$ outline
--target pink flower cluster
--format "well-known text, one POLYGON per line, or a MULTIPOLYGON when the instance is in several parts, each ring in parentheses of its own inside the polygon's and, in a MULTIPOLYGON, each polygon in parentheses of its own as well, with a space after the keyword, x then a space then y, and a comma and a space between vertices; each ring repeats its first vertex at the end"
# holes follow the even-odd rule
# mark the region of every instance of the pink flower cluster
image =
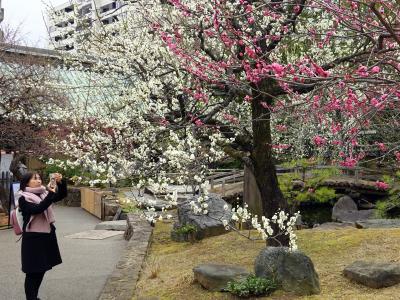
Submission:
POLYGON ((223 116, 224 119, 234 124, 239 124, 239 120, 234 116, 230 114, 226 113, 224 113, 223 116))
POLYGON ((322 137, 317 135, 317 136, 314 137, 313 141, 316 146, 320 147, 326 144, 326 142, 327 142, 325 138, 322 137))
POLYGON ((377 181, 375 184, 378 189, 385 190, 389 189, 389 184, 385 183, 386 182, 377 181))

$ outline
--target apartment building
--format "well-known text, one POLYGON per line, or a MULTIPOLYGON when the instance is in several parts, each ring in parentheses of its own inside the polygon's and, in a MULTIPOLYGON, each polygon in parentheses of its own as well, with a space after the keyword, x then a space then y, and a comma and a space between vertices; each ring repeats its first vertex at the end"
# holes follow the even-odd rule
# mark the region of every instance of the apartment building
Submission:
POLYGON ((101 24, 107 25, 119 21, 123 16, 125 11, 123 7, 124 3, 119 0, 77 0, 77 10, 74 11, 74 6, 72 1, 68 1, 65 3, 54 7, 55 11, 61 17, 55 21, 54 21, 49 18, 48 25, 50 36, 50 43, 49 48, 57 50, 77 51, 79 47, 74 37, 78 33, 82 30, 83 24, 79 25, 75 24, 75 18, 76 14, 84 20, 84 26, 95 26, 101 24))
POLYGON ((3 1, 0 0, 0 24, 4 19, 4 8, 1 7, 1 2, 3 1))
MULTIPOLYGON (((1 7, 1 1, 3 0, 0 0, 0 24, 4 19, 4 8, 1 7)), ((0 27, 0 42, 3 38, 3 33, 0 27)))

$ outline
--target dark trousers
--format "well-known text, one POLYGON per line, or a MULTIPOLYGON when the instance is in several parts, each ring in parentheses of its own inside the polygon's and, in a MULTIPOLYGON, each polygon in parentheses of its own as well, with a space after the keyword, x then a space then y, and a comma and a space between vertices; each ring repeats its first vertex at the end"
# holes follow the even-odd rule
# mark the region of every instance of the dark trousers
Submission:
POLYGON ((36 300, 38 295, 39 288, 42 282, 45 272, 41 272, 43 273, 28 273, 26 274, 25 283, 25 289, 26 299, 29 300, 36 300))

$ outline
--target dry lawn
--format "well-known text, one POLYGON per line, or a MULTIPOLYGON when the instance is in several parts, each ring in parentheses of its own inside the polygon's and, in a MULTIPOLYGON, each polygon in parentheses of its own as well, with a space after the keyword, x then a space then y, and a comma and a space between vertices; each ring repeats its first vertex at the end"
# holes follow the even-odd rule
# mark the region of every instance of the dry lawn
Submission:
MULTIPOLYGON (((153 299, 202 300, 235 299, 228 294, 224 293, 210 293, 203 289, 197 284, 193 282, 192 268, 201 263, 232 263, 243 266, 252 271, 254 259, 264 246, 264 242, 250 242, 235 233, 229 233, 225 235, 206 239, 194 244, 172 242, 169 237, 171 224, 157 223, 154 234, 153 242, 147 262, 138 284, 137 295, 134 299, 153 299)), ((400 261, 400 229, 370 229, 366 230, 349 229, 323 231, 303 230, 298 232, 299 242, 299 248, 312 258, 319 276, 322 290, 320 295, 308 297, 297 297, 277 290, 269 299, 344 299, 348 300, 381 299, 400 299, 400 284, 393 287, 377 290, 368 288, 349 281, 341 275, 343 268, 356 260, 396 262, 400 261)))

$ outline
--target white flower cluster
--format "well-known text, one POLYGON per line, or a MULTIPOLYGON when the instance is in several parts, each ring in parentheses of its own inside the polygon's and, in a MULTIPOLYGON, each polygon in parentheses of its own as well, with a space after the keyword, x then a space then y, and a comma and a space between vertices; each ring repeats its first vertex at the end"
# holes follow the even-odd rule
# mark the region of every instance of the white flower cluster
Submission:
POLYGON ((192 211, 196 214, 201 214, 206 215, 209 213, 208 208, 208 204, 207 202, 209 198, 208 194, 209 194, 210 185, 208 181, 206 181, 200 185, 200 194, 197 198, 195 202, 193 199, 190 203, 192 211))
MULTIPOLYGON (((296 213, 292 216, 282 210, 279 211, 273 215, 271 219, 266 218, 265 216, 261 216, 261 222, 260 219, 257 215, 253 215, 249 212, 247 203, 243 207, 239 206, 232 208, 232 215, 231 220, 222 220, 224 225, 227 230, 231 229, 231 222, 233 221, 240 224, 247 223, 251 223, 252 227, 258 232, 263 240, 273 239, 286 234, 289 238, 289 249, 292 251, 297 250, 297 237, 294 232, 294 228, 297 220, 301 212, 296 213)), ((227 210, 229 206, 225 206, 225 210, 227 210)))

